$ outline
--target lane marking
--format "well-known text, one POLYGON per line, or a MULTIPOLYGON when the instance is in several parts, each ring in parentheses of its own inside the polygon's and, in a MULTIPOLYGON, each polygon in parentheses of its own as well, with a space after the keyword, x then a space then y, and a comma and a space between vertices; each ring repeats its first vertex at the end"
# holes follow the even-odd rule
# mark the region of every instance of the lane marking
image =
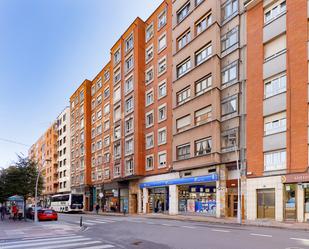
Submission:
POLYGON ((187 226, 183 225, 185 226, 180 226, 184 228, 195 229, 196 227, 191 226, 187 226))
POLYGON ((228 233, 231 231, 225 230, 217 229, 213 229, 210 231, 219 232, 228 233))
MULTIPOLYGON (((24 241, 18 244, 3 246, 1 244, 1 248, 3 249, 16 248, 24 248, 25 246, 29 247, 30 246, 37 246, 46 245, 46 241, 40 242, 32 241, 28 241, 26 242, 24 241)), ((49 245, 63 243, 71 243, 72 241, 72 239, 65 239, 59 240, 58 238, 58 241, 49 241, 47 242, 49 245)), ((74 242, 77 241, 81 242, 79 244, 83 242, 83 241, 87 241, 92 240, 89 238, 81 238, 77 239, 74 239, 74 242)))
POLYGON ((101 249, 114 248, 115 246, 107 244, 108 245, 104 245, 94 246, 88 247, 85 249, 101 249))
POLYGON ((105 224, 108 222, 103 221, 93 220, 89 221, 91 220, 87 220, 86 222, 95 223, 101 224, 105 224))
POLYGON ((274 237, 272 235, 262 234, 250 233, 250 235, 254 236, 267 237, 274 237))
MULTIPOLYGON (((89 241, 91 242, 78 243, 74 243, 61 245, 51 246, 44 246, 43 248, 46 249, 56 249, 68 247, 72 248, 70 247, 84 246, 98 244, 103 242, 99 241, 89 241)), ((43 249, 41 248, 43 247, 39 247, 39 249, 43 249)))
POLYGON ((309 242, 309 239, 297 238, 289 238, 292 240, 302 241, 305 242, 309 242))
POLYGON ((74 239, 85 238, 82 236, 62 236, 64 237, 50 238, 45 238, 35 239, 34 237, 30 237, 34 239, 30 239, 24 240, 14 242, 10 242, 0 243, 1 246, 6 245, 10 245, 23 243, 40 242, 44 242, 64 240, 70 239, 74 239))
POLYGON ((167 226, 169 227, 174 226, 169 224, 164 223, 160 225, 165 226, 167 226))

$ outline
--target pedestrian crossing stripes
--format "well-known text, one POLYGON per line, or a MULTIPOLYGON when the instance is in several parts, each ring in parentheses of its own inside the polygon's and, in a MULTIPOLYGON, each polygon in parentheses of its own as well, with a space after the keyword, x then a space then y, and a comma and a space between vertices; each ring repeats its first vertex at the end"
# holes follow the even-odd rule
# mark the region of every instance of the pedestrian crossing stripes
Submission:
POLYGON ((0 249, 37 249, 41 248, 48 249, 87 249, 101 249, 116 248, 112 245, 108 244, 104 244, 103 242, 79 235, 74 235, 70 236, 64 236, 53 238, 48 238, 26 239, 18 241, 13 241, 0 243, 0 249))
MULTIPOLYGON (((89 226, 97 225, 101 224, 112 223, 117 222, 113 220, 101 219, 92 219, 90 220, 83 220, 83 224, 89 226)), ((80 223, 80 221, 75 221, 75 223, 80 223)))

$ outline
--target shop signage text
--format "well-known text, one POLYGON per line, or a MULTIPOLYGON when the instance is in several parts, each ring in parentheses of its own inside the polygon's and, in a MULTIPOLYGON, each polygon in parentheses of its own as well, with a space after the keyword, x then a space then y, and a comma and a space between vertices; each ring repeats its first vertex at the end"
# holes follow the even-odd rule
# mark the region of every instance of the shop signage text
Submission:
POLYGON ((293 174, 282 176, 282 182, 285 183, 296 183, 309 182, 309 174, 307 173, 302 173, 300 174, 293 174))

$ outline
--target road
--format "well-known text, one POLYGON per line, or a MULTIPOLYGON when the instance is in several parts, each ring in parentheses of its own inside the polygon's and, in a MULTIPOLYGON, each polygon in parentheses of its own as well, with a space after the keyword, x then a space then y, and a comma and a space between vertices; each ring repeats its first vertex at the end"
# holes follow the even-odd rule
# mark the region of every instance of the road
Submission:
POLYGON ((74 249, 105 249, 109 248, 120 249, 262 249, 302 249, 309 248, 309 233, 304 231, 244 226, 237 226, 213 224, 201 222, 181 221, 161 219, 153 219, 134 216, 119 217, 115 216, 103 216, 82 214, 84 227, 80 232, 73 228, 79 227, 79 221, 81 214, 60 214, 58 222, 44 223, 44 226, 51 226, 55 229, 67 228, 63 231, 71 231, 61 235, 18 240, 0 241, 0 248, 3 249, 74 249))

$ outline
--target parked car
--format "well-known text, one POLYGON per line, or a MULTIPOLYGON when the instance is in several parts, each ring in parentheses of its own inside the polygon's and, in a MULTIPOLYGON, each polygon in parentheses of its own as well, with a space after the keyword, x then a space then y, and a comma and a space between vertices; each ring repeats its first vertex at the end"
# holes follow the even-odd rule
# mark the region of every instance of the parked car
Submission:
POLYGON ((52 220, 56 221, 58 220, 58 216, 57 214, 54 210, 50 209, 40 209, 42 210, 38 210, 38 220, 41 221, 52 220))
MULTIPOLYGON (((26 211, 26 218, 34 220, 34 207, 28 207, 26 211)), ((37 206, 38 212, 42 209, 39 205, 38 208, 37 206)))

